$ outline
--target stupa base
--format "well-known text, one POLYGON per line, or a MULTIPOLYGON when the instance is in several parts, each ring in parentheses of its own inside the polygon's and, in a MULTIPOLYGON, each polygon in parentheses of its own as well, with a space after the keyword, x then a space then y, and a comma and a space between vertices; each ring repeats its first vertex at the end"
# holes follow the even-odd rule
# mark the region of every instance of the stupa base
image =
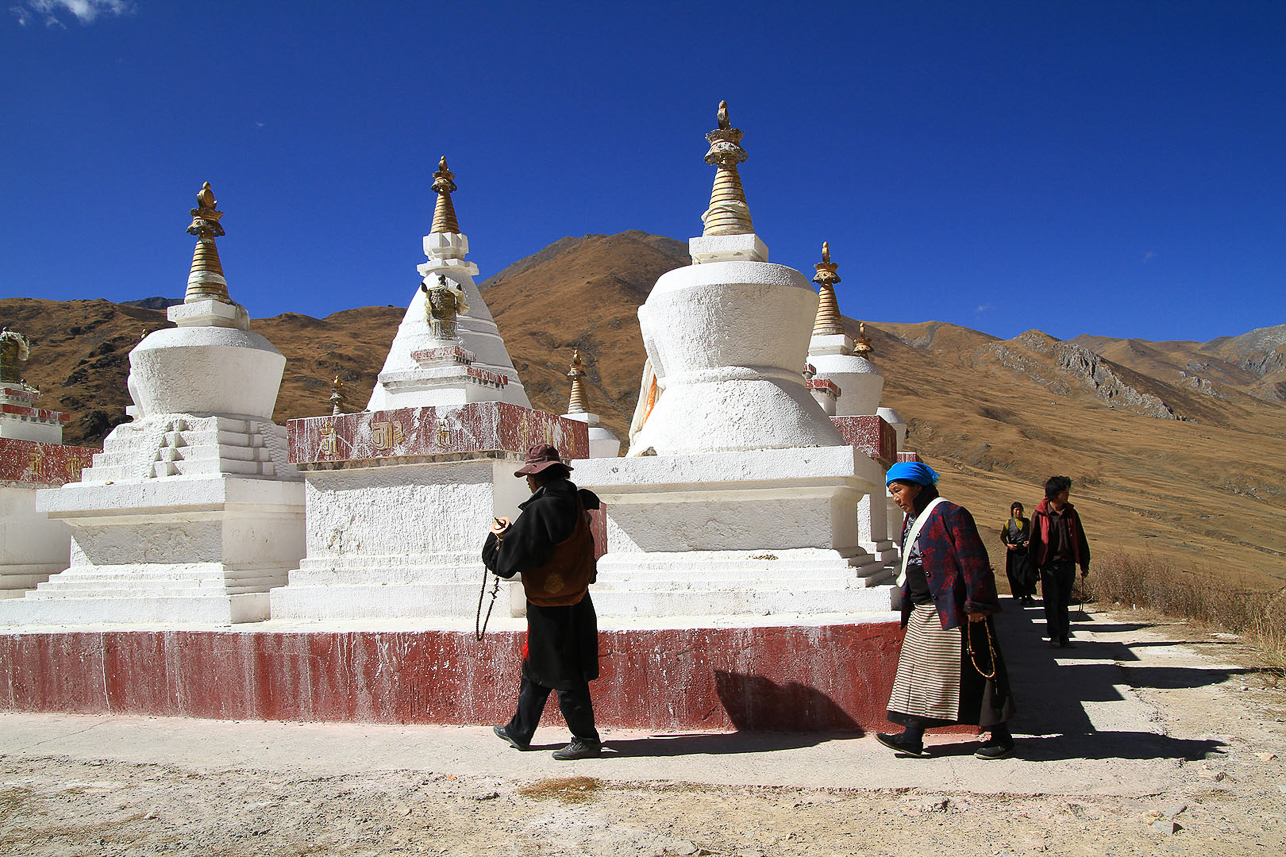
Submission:
MULTIPOLYGON (((519 620, 496 620, 482 642, 475 641, 472 626, 343 628, 333 623, 280 626, 275 622, 244 629, 29 629, 0 635, 0 710, 135 714, 208 718, 478 725, 503 723, 511 716, 519 681, 525 624, 519 620)), ((600 630, 601 677, 590 685, 598 724, 605 729, 792 731, 868 731, 886 728, 885 710, 902 637, 895 615, 884 613, 862 622, 848 617, 782 617, 781 623, 730 624, 712 621, 658 627, 617 623, 600 630)), ((558 726, 557 706, 549 705, 546 722, 558 726)))

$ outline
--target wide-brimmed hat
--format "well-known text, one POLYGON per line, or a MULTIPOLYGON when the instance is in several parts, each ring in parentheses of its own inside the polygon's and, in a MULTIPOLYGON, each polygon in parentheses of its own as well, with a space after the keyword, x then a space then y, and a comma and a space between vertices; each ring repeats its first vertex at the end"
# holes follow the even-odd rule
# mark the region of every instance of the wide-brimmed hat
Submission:
POLYGON ((524 466, 515 472, 515 476, 520 477, 538 474, 552 466, 560 466, 571 472, 573 468, 562 459, 556 447, 550 444, 536 444, 529 449, 524 466))

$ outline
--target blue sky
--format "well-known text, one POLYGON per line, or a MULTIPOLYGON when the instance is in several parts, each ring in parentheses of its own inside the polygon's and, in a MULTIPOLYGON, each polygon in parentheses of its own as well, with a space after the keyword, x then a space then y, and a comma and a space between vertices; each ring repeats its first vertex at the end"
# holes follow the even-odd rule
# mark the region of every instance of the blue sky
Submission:
POLYGON ((177 0, 7 0, 0 21, 0 70, 8 84, 0 98, 0 296, 126 299, 183 293, 193 240, 184 233, 197 189, 208 179, 226 214, 220 248, 232 295, 258 318, 292 310, 316 316, 355 306, 408 303, 433 207, 432 174, 442 153, 457 176, 456 208, 483 278, 564 236, 638 229, 682 239, 698 234, 714 171, 702 161, 719 99, 726 99, 750 157, 741 170, 757 231, 777 262, 812 273, 824 239, 840 264, 842 312, 877 321, 949 321, 1007 338, 1034 327, 1066 339, 1081 333, 1205 341, 1286 320, 1286 2, 1027 2, 673 3, 181 2, 177 0))

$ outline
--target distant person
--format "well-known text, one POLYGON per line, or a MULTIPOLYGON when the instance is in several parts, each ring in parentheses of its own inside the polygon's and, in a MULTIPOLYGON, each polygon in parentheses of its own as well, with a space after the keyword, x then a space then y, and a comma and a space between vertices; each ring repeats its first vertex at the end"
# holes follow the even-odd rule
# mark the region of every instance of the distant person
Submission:
POLYGON ((1075 581, 1076 567, 1080 567, 1082 579, 1088 574, 1090 558, 1089 546, 1079 517, 1069 498, 1071 479, 1065 476, 1053 476, 1045 483, 1045 497, 1033 513, 1028 555, 1040 577, 1050 647, 1070 647, 1069 603, 1075 581))
POLYGON ((1001 611, 994 578, 985 548, 969 511, 940 498, 935 484, 939 475, 921 462, 900 462, 889 468, 885 481, 896 504, 906 513, 902 530, 901 613, 904 638, 888 709, 888 719, 905 727, 901 734, 877 734, 879 743, 905 754, 924 757, 923 735, 927 729, 968 723, 990 731, 990 738, 974 752, 978 759, 1000 759, 1011 754, 1015 745, 1007 724, 1016 711, 991 615, 1001 611))
POLYGON ((1014 502, 1011 507, 1011 517, 1001 529, 1000 538, 1006 549, 1006 573, 1013 597, 1025 606, 1034 604, 1035 576, 1030 563, 1028 546, 1030 538, 1031 526, 1030 520, 1023 516, 1024 508, 1020 502, 1014 502))
POLYGON ((531 497, 520 505, 521 513, 513 522, 497 517, 484 545, 482 556, 485 566, 504 579, 520 573, 527 601, 528 632, 516 711, 507 725, 492 727, 496 735, 517 749, 528 750, 550 692, 557 690, 560 709, 573 737, 569 745, 552 753, 557 761, 600 756, 602 746, 595 724, 588 683, 599 676, 597 616, 587 588, 595 576, 595 553, 587 510, 599 509, 599 500, 591 491, 579 489, 569 479, 572 468, 562 461, 557 449, 548 443, 531 447, 523 466, 514 475, 526 478, 531 497))

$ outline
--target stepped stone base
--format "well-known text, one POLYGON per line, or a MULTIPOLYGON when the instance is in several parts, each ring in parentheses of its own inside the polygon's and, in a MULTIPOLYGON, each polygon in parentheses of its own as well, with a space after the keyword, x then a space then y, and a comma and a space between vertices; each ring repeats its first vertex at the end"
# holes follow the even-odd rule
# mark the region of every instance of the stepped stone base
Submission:
MULTIPOLYGON (((506 722, 516 701, 525 629, 520 621, 500 620, 479 644, 469 626, 376 630, 256 626, 252 629, 180 630, 21 631, 0 636, 0 710, 163 715, 207 718, 486 725, 506 722)), ((601 678, 591 684, 597 723, 605 729, 815 731, 888 729, 885 712, 902 635, 895 617, 885 612, 865 622, 834 616, 781 625, 696 622, 686 627, 605 626, 600 635, 601 678)), ((557 706, 549 705, 545 723, 560 728, 557 706)))
MULTIPOLYGON (((470 618, 475 615, 484 573, 480 550, 495 516, 517 517, 519 504, 530 496, 524 480, 514 476, 531 444, 549 441, 569 458, 583 457, 590 449, 586 424, 503 402, 482 402, 456 406, 419 407, 293 420, 288 423, 291 460, 305 475, 307 487, 307 553, 284 587, 271 591, 271 609, 274 620, 335 619, 470 618)), ((496 604, 495 616, 522 615, 504 598, 496 604)))
POLYGON ((287 572, 304 553, 303 482, 221 476, 159 478, 112 484, 75 483, 39 494, 36 507, 71 528, 70 567, 17 598, 0 603, 0 625, 168 622, 225 624, 267 619, 270 588, 285 584, 287 572))
POLYGON ((860 508, 865 497, 882 493, 882 465, 852 445, 591 460, 577 463, 577 483, 598 493, 607 508, 607 554, 600 559, 596 603, 604 617, 747 616, 788 614, 888 612, 893 600, 887 557, 866 552, 863 541, 882 548, 862 530, 860 508))

